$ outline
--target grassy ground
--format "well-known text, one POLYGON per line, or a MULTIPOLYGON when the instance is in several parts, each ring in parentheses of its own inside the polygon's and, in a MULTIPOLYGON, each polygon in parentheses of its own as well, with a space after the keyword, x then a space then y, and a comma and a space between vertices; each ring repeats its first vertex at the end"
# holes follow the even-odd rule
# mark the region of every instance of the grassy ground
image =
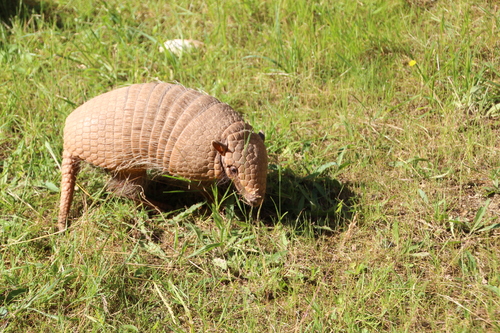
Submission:
POLYGON ((331 332, 489 332, 500 331, 500 9, 495 0, 254 1, 140 1, 109 1, 57 0, 14 5, 3 0, 0 30, 0 332, 110 332, 331 332), (269 194, 258 218, 231 197, 221 204, 174 195, 175 209, 161 214, 149 212, 131 201, 106 194, 107 174, 87 165, 81 173, 72 211, 72 227, 65 235, 53 232, 57 213, 63 123, 67 114, 86 100, 115 87, 157 80, 174 82, 205 91, 238 109, 257 130, 264 129, 270 158, 269 194), (158 49, 166 39, 193 38, 204 42, 204 49, 178 57, 158 49))

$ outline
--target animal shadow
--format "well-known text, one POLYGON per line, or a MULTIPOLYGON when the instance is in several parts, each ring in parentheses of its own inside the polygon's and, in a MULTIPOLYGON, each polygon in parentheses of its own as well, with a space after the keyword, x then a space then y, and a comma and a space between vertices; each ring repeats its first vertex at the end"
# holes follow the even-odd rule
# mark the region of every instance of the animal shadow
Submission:
POLYGON ((316 232, 323 233, 333 232, 342 228, 349 223, 353 215, 353 207, 357 201, 355 193, 350 189, 348 184, 344 184, 336 179, 313 174, 306 176, 299 176, 289 169, 282 170, 272 170, 268 176, 268 193, 262 208, 262 219, 270 224, 278 221, 284 224, 292 225, 297 229, 312 229, 316 232))
POLYGON ((58 13, 62 10, 58 6, 50 1, 28 0, 0 0, 0 22, 9 25, 11 24, 11 20, 16 17, 26 22, 30 18, 32 14, 43 15, 45 21, 55 22, 60 29, 62 26, 62 20, 58 13))
POLYGON ((229 183, 218 185, 215 193, 194 188, 187 190, 178 184, 174 186, 168 182, 153 182, 147 187, 146 196, 156 202, 166 203, 159 208, 166 211, 181 209, 198 203, 205 198, 207 213, 216 202, 222 211, 228 210, 244 221, 250 214, 267 225, 273 225, 277 223, 293 226, 295 230, 312 230, 316 233, 325 233, 334 232, 349 224, 353 214, 353 207, 357 201, 355 193, 350 189, 348 184, 343 184, 339 180, 317 175, 297 176, 291 169, 275 169, 268 174, 266 199, 260 209, 251 208, 241 202, 229 183))

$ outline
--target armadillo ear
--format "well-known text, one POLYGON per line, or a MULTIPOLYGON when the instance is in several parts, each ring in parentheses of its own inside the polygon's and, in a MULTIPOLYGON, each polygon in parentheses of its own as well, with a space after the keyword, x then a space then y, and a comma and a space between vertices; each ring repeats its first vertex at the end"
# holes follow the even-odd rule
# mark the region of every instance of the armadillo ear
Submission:
POLYGON ((262 141, 265 141, 265 135, 263 131, 259 131, 258 135, 261 137, 262 141))
POLYGON ((225 156, 226 153, 228 149, 227 145, 224 144, 218 141, 212 141, 212 144, 215 149, 221 154, 219 155, 225 156))

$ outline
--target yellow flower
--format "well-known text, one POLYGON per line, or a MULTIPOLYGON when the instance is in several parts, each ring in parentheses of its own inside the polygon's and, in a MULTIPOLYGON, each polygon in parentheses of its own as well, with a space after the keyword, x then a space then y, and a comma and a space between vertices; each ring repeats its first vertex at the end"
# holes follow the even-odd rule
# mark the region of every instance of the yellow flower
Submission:
POLYGON ((416 65, 418 63, 414 60, 410 60, 408 63, 409 66, 411 67, 416 65))

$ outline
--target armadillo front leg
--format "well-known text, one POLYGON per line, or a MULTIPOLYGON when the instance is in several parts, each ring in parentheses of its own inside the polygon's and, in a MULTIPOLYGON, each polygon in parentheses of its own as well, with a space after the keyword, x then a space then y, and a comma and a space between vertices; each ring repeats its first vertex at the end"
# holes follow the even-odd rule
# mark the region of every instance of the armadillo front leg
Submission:
POLYGON ((74 188, 77 174, 79 170, 79 166, 80 160, 72 156, 65 151, 63 152, 62 171, 61 190, 60 203, 60 208, 58 218, 58 227, 59 231, 64 231, 66 228, 66 224, 71 205, 74 192, 74 188))

